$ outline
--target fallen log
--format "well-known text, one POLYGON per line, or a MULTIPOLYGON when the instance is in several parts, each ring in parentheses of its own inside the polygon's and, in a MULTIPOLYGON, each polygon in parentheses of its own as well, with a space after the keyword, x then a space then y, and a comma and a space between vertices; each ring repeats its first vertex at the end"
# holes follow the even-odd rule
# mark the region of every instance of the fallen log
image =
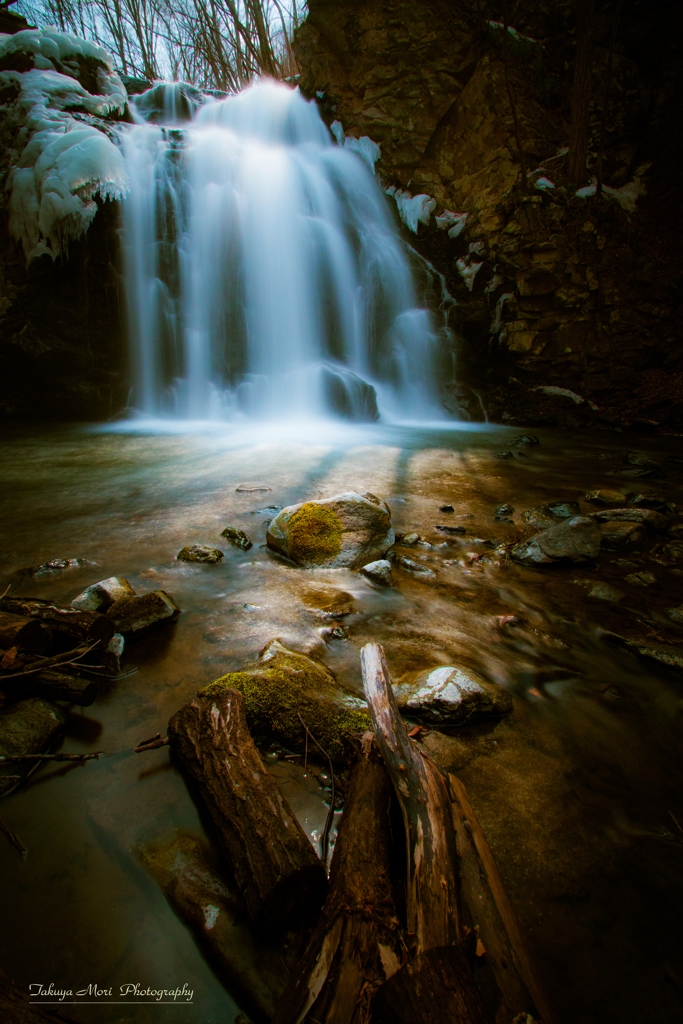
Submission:
POLYGON ((250 928, 244 904, 217 862, 216 855, 195 837, 183 834, 170 841, 163 839, 147 844, 139 852, 142 862, 161 887, 169 902, 180 917, 189 927, 233 997, 257 1024, 269 1023, 288 982, 289 975, 278 948, 268 941, 268 935, 250 928))
MULTIPOLYGON (((407 963, 378 990, 372 1002, 371 1013, 372 1024, 467 1024, 490 1024, 491 1020, 483 1006, 478 992, 472 985, 472 976, 469 962, 461 945, 428 949, 407 963)), ((494 1019, 510 1024, 511 1016, 494 1019)))
MULTIPOLYGON (((98 683, 90 679, 57 671, 65 661, 58 662, 56 668, 42 667, 51 659, 42 659, 29 655, 15 657, 11 663, 12 673, 0 671, 0 691, 9 698, 16 699, 32 695, 44 696, 53 700, 59 700, 83 706, 90 706, 96 698, 100 688, 98 683), (27 669, 34 670, 26 675, 21 674, 27 669)), ((0 660, 5 653, 0 650, 0 660)))
POLYGON ((331 865, 329 891, 321 918, 280 1002, 272 1024, 297 1024, 305 1020, 321 1024, 348 1024, 367 1020, 371 998, 375 990, 400 967, 404 952, 390 878, 390 831, 389 814, 391 787, 375 744, 366 744, 366 748, 353 769, 331 865))
POLYGON ((518 1014, 529 1014, 547 1024, 553 1024, 556 1019, 544 993, 531 960, 521 929, 488 843, 471 805, 464 784, 453 775, 449 776, 461 885, 461 899, 484 952, 478 957, 476 971, 477 982, 485 1004, 494 1019, 511 1020, 518 1014))
POLYGON ((113 623, 104 615, 92 612, 76 610, 55 604, 47 600, 32 598, 19 598, 6 596, 0 599, 0 610, 38 620, 45 625, 67 635, 82 641, 101 641, 104 645, 111 639, 115 631, 113 623))
POLYGON ((446 946, 460 940, 456 843, 451 811, 451 802, 445 779, 432 761, 419 751, 409 736, 399 713, 381 645, 370 643, 361 649, 361 663, 365 692, 377 742, 400 805, 405 827, 407 848, 406 910, 408 931, 415 935, 415 955, 434 947, 446 946))
POLYGON ((32 1005, 30 993, 15 985, 4 972, 0 969, 0 1018, 4 1024, 79 1024, 74 1017, 68 1015, 63 1008, 55 1009, 50 1006, 42 1006, 34 1001, 32 1005))
POLYGON ((247 726, 243 698, 236 690, 225 689, 214 696, 198 697, 180 709, 169 721, 168 732, 171 747, 198 785, 251 916, 274 928, 281 928, 292 913, 301 917, 319 909, 324 899, 327 883, 325 870, 306 835, 283 798, 275 781, 268 773, 254 744, 247 726))
POLYGON ((6 650, 16 647, 26 651, 39 652, 47 650, 49 639, 42 630, 40 622, 33 618, 4 611, 0 611, 0 647, 6 650))

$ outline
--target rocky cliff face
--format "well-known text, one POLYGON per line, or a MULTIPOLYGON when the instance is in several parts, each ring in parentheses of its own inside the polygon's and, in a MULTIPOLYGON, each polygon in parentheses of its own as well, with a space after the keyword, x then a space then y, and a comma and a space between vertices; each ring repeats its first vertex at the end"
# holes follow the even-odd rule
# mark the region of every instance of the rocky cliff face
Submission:
POLYGON ((457 382, 446 382, 445 405, 475 419, 482 416, 479 392, 491 418, 509 422, 618 425, 639 422, 667 429, 683 427, 683 362, 681 344, 680 203, 676 198, 676 168, 680 163, 681 133, 677 111, 681 91, 680 10, 656 19, 644 2, 629 0, 622 5, 606 116, 605 193, 598 199, 593 188, 614 7, 596 4, 589 163, 584 189, 564 178, 574 43, 573 5, 564 1, 520 4, 507 49, 530 179, 529 191, 524 193, 504 70, 504 35, 490 4, 486 16, 473 4, 368 0, 309 0, 309 16, 295 40, 303 91, 317 98, 327 122, 340 121, 347 136, 369 136, 382 147, 378 173, 387 187, 436 199, 435 215, 409 240, 444 276, 457 304, 450 321, 459 336, 457 382))

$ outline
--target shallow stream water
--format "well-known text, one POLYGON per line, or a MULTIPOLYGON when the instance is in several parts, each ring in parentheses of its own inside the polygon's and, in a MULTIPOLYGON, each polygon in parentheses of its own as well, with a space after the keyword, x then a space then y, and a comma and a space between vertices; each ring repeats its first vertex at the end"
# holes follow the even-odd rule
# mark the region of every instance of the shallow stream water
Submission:
MULTIPOLYGON (((395 680, 408 670, 445 664, 464 665, 511 691, 514 711, 504 720, 476 722, 451 734, 423 733, 424 747, 466 784, 562 1022, 675 1022, 683 1016, 683 945, 680 926, 683 890, 683 809, 681 760, 683 671, 640 656, 625 647, 619 636, 683 649, 683 630, 668 619, 665 610, 683 602, 683 567, 660 563, 654 536, 627 552, 604 552, 594 566, 527 569, 495 554, 496 545, 524 535, 521 511, 550 501, 579 500, 592 488, 655 489, 683 509, 683 474, 668 462, 664 479, 640 482, 618 479, 625 452, 642 451, 661 461, 679 453, 681 439, 535 431, 542 443, 504 461, 496 456, 520 429, 304 426, 287 434, 272 426, 200 433, 118 432, 72 427, 10 429, 2 451, 1 590, 21 568, 60 557, 93 559, 98 567, 71 569, 26 581, 16 593, 68 602, 86 586, 112 574, 127 577, 137 592, 167 589, 183 611, 178 620, 127 646, 124 669, 138 668, 87 709, 71 708, 63 751, 106 751, 109 756, 81 767, 47 764, 1 803, 0 815, 29 851, 26 860, 0 835, 0 861, 4 887, 0 964, 23 987, 36 982, 63 988, 124 986, 192 988, 192 1005, 98 1004, 67 1007, 82 1024, 177 1021, 187 1024, 230 1024, 239 1013, 135 854, 141 845, 174 829, 202 833, 200 817, 166 748, 135 756, 133 746, 165 727, 169 717, 204 684, 252 660, 271 637, 323 660, 346 688, 361 689, 359 650, 369 640, 382 642, 395 680), (379 589, 352 570, 298 570, 271 555, 264 545, 269 505, 283 506, 350 490, 370 491, 388 500, 397 533, 418 532, 428 544, 399 550, 434 570, 429 578, 396 568, 394 589, 379 589), (318 609, 342 591, 353 599, 343 638, 330 640, 318 609), (221 547, 226 557, 217 566, 177 562, 179 548, 192 542, 221 547), (579 581, 606 581, 626 594, 619 606, 593 598, 579 581), (255 544, 246 554, 223 542, 219 532, 229 524, 245 530, 255 544), (639 588, 623 581, 635 568, 653 572, 656 584, 639 588), (496 521, 495 509, 505 502, 513 506, 512 523, 496 521), (466 535, 450 538, 435 526, 465 525, 466 535), (262 483, 269 491, 238 493, 242 482, 262 483), (438 511, 448 501, 455 513, 438 511)), ((317 838, 324 822, 326 792, 313 771, 283 759, 270 763, 308 832, 317 838)))

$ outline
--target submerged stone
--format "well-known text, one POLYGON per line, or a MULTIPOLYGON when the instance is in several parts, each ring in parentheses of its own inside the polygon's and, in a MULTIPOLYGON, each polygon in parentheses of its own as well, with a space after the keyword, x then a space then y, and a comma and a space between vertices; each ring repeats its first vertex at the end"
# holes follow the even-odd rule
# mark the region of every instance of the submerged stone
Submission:
POLYGON ((597 511, 589 514, 599 522, 613 521, 618 522, 626 522, 643 524, 659 531, 666 530, 670 524, 667 517, 654 510, 646 508, 614 508, 597 511))
POLYGON ((123 597, 134 595, 135 591, 131 585, 126 579, 118 577, 111 577, 90 586, 71 601, 71 607, 76 610, 99 612, 104 612, 117 600, 123 597))
POLYGON ((215 564, 223 559, 224 554, 220 549, 214 548, 204 545, 189 545, 182 548, 177 557, 178 560, 195 563, 204 563, 215 564))
POLYGON ((234 546, 244 551, 249 550, 253 545, 246 533, 240 529, 228 526, 221 532, 220 536, 224 537, 234 546))
POLYGON ((667 615, 669 619, 677 624, 683 625, 683 604, 676 607, 667 609, 667 615))
POLYGON ((551 564, 557 561, 567 561, 577 563, 591 561, 598 556, 602 540, 602 533, 593 519, 588 516, 575 516, 545 530, 529 540, 521 541, 512 548, 510 553, 514 560, 523 564, 551 564))
POLYGON ((534 447, 540 445, 540 441, 537 436, 530 434, 523 434, 515 437, 507 443, 507 447, 534 447))
MULTIPOLYGON (((11 756, 42 753, 48 751, 62 731, 66 720, 66 713, 59 706, 38 697, 33 697, 0 709, 0 755, 11 756)), ((36 765, 31 762, 19 761, 0 764, 0 796, 10 791, 36 765)))
POLYGON ((408 681, 403 681, 395 687, 397 702, 401 711, 437 725, 461 725, 476 715, 502 716, 512 709, 512 700, 509 693, 502 688, 486 681, 471 671, 452 666, 443 666, 421 672, 408 681))
POLYGON ((367 564, 360 569, 360 573, 368 578, 374 583, 384 586, 392 586, 392 565, 390 561, 386 559, 381 559, 367 564))
POLYGON ((599 489, 590 491, 585 494, 585 500, 593 504, 615 506, 626 504, 627 498, 625 494, 617 490, 605 489, 599 489))
POLYGON ((267 492, 271 491, 271 488, 267 485, 257 482, 242 482, 235 489, 236 493, 244 493, 267 492))
POLYGON ((133 633, 139 633, 160 622, 174 619, 180 614, 180 610, 171 595, 162 590, 158 590, 145 595, 124 597, 115 602, 107 611, 107 617, 113 622, 117 632, 126 635, 133 633))
POLYGON ((394 542, 390 511, 386 503, 369 493, 346 492, 334 497, 288 506, 273 519, 268 528, 267 541, 269 548, 282 554, 301 567, 310 568, 317 566, 358 568, 370 561, 382 557, 394 542))
POLYGON ((603 540, 605 547, 614 549, 619 548, 633 544, 642 539, 644 530, 640 524, 629 522, 610 521, 600 524, 603 540))
POLYGON ((270 641, 262 651, 257 663, 245 666, 241 671, 228 673, 200 691, 198 696, 213 696, 227 688, 237 689, 244 696, 247 721, 252 734, 272 737, 294 751, 313 750, 302 723, 302 719, 320 745, 333 760, 339 763, 348 760, 352 752, 347 737, 372 729, 365 700, 342 692, 331 672, 323 665, 305 655, 289 650, 276 639, 270 641))
POLYGON ((623 581, 634 586, 648 586, 653 584, 656 582, 656 578, 652 573, 645 571, 639 571, 625 576, 623 581))

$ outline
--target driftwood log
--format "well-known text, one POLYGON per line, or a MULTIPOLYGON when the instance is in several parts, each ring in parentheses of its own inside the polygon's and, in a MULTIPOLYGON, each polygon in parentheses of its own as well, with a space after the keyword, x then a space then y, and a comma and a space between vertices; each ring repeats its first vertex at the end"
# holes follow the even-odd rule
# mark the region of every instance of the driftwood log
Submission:
POLYGON ((0 969, 0 1020, 5 1024, 78 1024, 75 1018, 67 1014, 65 1010, 31 1004, 29 993, 15 985, 4 972, 0 969))
POLYGON ((462 945, 429 949, 407 963, 380 988, 372 1002, 372 1024, 447 1024, 490 1024, 493 1019, 510 1024, 512 1017, 490 1018, 484 1009, 477 989, 473 988, 471 967, 462 945))
POLYGON ((353 770, 331 864, 329 892, 318 924, 278 1008, 273 1024, 298 1024, 303 1021, 314 1021, 318 1024, 359 1024, 369 1019, 369 1006, 374 991, 399 968, 405 956, 390 877, 390 851, 391 841, 389 815, 391 788, 375 744, 364 743, 364 751, 353 770))
POLYGON ((445 779, 434 763, 419 751, 408 735, 397 706, 381 645, 370 643, 361 648, 361 659, 364 687, 377 742, 400 805, 406 832, 407 852, 406 905, 408 932, 414 934, 416 956, 428 949, 449 945, 460 940, 456 843, 451 810, 451 801, 445 779))
POLYGON ((461 897, 472 925, 485 952, 478 958, 477 979, 485 1004, 494 1019, 512 1020, 517 1014, 529 1014, 547 1024, 554 1024, 555 1016, 544 994, 534 968, 517 918, 484 833, 476 817, 463 783, 451 774, 449 778, 461 881, 461 897))
POLYGON ((198 697, 180 709, 169 721, 168 732, 171 747, 198 785, 251 917, 274 928, 282 927, 291 915, 302 917, 321 908, 325 895, 327 882, 325 870, 306 835, 283 798, 276 783, 266 770, 247 728, 243 698, 236 690, 227 689, 214 697, 198 697))
POLYGON ((100 641, 104 644, 111 639, 115 631, 113 623, 104 615, 93 612, 79 611, 55 604, 46 599, 6 597, 0 599, 0 611, 7 612, 37 620, 43 624, 77 640, 91 642, 100 641))
MULTIPOLYGON (((53 700, 59 700, 83 706, 90 706, 99 694, 100 685, 93 680, 59 671, 59 664, 54 668, 41 668, 41 660, 50 663, 52 659, 40 659, 33 656, 19 655, 12 660, 11 666, 7 673, 0 672, 0 692, 14 700, 34 695, 43 696, 53 700), (23 676, 16 675, 27 669, 36 669, 33 673, 23 676), (3 677, 6 673, 14 678, 7 678, 3 686, 3 677)), ((6 652, 0 650, 0 661, 6 652)))
POLYGON ((0 648, 9 649, 16 647, 27 651, 40 652, 46 650, 48 645, 48 638, 41 628, 40 621, 27 616, 14 614, 10 612, 0 611, 0 648))

